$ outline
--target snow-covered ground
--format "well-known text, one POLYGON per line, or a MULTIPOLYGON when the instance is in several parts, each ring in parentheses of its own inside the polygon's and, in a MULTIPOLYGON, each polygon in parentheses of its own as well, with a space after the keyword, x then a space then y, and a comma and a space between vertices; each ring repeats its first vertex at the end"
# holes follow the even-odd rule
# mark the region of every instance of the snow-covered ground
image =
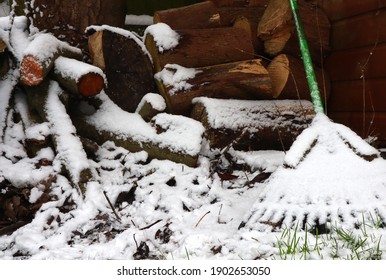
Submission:
MULTIPOLYGON (((44 204, 31 223, 19 229, 11 235, 0 237, 0 259, 22 258, 35 259, 132 259, 136 258, 159 259, 270 259, 293 258, 305 259, 385 258, 386 241, 382 237, 384 230, 374 216, 374 222, 357 228, 347 228, 345 232, 355 240, 361 240, 361 247, 351 248, 348 239, 344 239, 338 223, 334 226, 338 230, 325 234, 313 235, 303 230, 284 226, 277 228, 271 224, 260 221, 248 222, 239 230, 240 225, 259 204, 259 199, 262 194, 267 197, 271 187, 276 187, 274 198, 280 192, 293 198, 291 209, 315 211, 322 209, 325 205, 304 206, 302 199, 308 193, 312 195, 309 199, 319 199, 325 185, 330 192, 330 199, 345 197, 352 198, 358 189, 362 192, 356 197, 370 204, 378 200, 366 197, 367 185, 383 194, 386 164, 384 160, 379 158, 370 163, 360 158, 350 161, 337 161, 336 155, 347 154, 343 146, 325 156, 323 149, 315 149, 311 158, 320 158, 325 165, 330 158, 328 169, 332 173, 325 176, 313 171, 315 175, 300 174, 304 168, 320 168, 317 163, 308 164, 305 159, 296 170, 279 168, 266 183, 251 183, 252 179, 263 170, 275 170, 284 157, 282 152, 269 151, 242 153, 233 152, 242 160, 255 164, 251 166, 256 172, 235 171, 231 181, 224 181, 210 169, 213 164, 207 156, 200 156, 199 167, 193 168, 167 161, 153 160, 147 163, 147 154, 143 152, 132 153, 107 141, 99 150, 96 159, 89 162, 97 172, 96 181, 88 184, 84 200, 63 176, 59 175, 51 191, 59 199, 44 204), (343 168, 357 171, 358 163, 372 166, 371 177, 361 178, 363 173, 339 180, 343 168), (311 176, 322 176, 321 181, 309 182, 311 176), (284 181, 281 186, 275 184, 285 172, 284 181), (302 175, 306 178, 309 191, 302 185, 302 175), (113 212, 106 197, 112 202, 118 218, 113 212)), ((2 158, 0 170, 13 170, 17 176, 18 163, 13 163, 2 158)), ((25 165, 22 173, 36 172, 25 165)), ((33 193, 37 196, 41 193, 37 187, 33 193)), ((13 148, 2 145, 2 151, 13 148)), ((282 207, 291 202, 289 197, 282 207)), ((344 205, 339 205, 341 211, 345 211, 344 205)))
MULTIPOLYGON (((322 115, 316 117, 311 127, 297 139, 290 152, 272 151, 241 152, 230 149, 229 154, 234 158, 216 157, 220 152, 208 149, 206 144, 186 134, 196 132, 203 126, 189 118, 193 132, 186 129, 175 139, 172 134, 161 141, 192 148, 194 152, 200 151, 199 164, 195 168, 165 160, 149 160, 146 151, 132 153, 110 142, 103 143, 92 160, 83 155, 82 165, 92 169, 94 179, 87 184, 84 198, 63 174, 61 162, 66 161, 70 149, 60 146, 57 154, 50 148, 42 149, 35 157, 29 158, 21 145, 29 133, 36 137, 68 132, 69 144, 76 144, 73 128, 64 108, 58 108, 65 126, 53 121, 25 128, 5 114, 12 89, 17 79, 17 72, 0 82, 0 182, 18 187, 32 186, 27 200, 34 204, 46 190, 38 183, 47 177, 56 178, 49 192, 52 200, 43 204, 31 222, 9 235, 0 237, 0 259, 249 259, 386 259, 386 239, 381 237, 385 234, 386 161, 380 157, 378 152, 343 126, 333 124, 322 115), (41 159, 50 160, 52 164, 38 166, 41 159), (220 169, 232 172, 226 176, 216 171, 220 169), (249 169, 231 166, 232 162, 249 169)), ((101 98, 105 101, 101 111, 110 113, 111 123, 121 124, 126 115, 102 93, 101 98)), ((15 29, 15 55, 20 58, 29 42, 23 28, 15 29)), ((25 112, 25 96, 17 93, 13 110, 22 117, 25 112)), ((179 39, 171 32, 171 40, 156 39, 162 49, 172 48, 179 39)), ((53 88, 49 95, 49 104, 57 104, 60 91, 53 88)), ((170 34, 164 25, 149 31, 160 35, 159 28, 170 34)), ((167 114, 163 113, 157 120, 166 122, 167 114)), ((145 121, 142 130, 153 131, 145 121)), ((140 119, 139 115, 131 114, 132 119, 140 119)), ((15 25, 26 23, 19 19, 15 25)), ((134 129, 142 129, 138 122, 134 129)), ((73 169, 81 169, 74 164, 73 169)))

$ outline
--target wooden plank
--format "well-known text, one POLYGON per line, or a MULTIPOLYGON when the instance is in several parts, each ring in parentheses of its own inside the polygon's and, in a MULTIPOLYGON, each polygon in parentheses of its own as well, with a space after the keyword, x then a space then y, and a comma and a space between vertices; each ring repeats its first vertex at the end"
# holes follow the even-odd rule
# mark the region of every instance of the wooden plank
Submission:
POLYGON ((363 1, 343 0, 318 0, 318 5, 322 7, 328 15, 331 21, 336 21, 353 16, 368 12, 376 10, 386 6, 386 0, 367 0, 363 1))
POLYGON ((374 46, 378 42, 386 42, 386 8, 370 12, 334 23, 331 32, 331 44, 332 50, 338 50, 361 47, 364 46, 374 46))
POLYGON ((386 43, 378 44, 378 45, 376 47, 372 46, 349 50, 333 52, 327 59, 325 66, 330 75, 331 81, 359 80, 364 72, 366 78, 381 78, 386 77, 386 43))
POLYGON ((386 111, 386 94, 385 90, 386 86, 386 78, 382 79, 376 79, 349 81, 336 82, 332 84, 332 93, 329 100, 328 107, 329 111, 339 112, 343 111, 360 112, 364 110, 369 113, 375 111, 375 112, 386 111))
POLYGON ((364 114, 359 112, 330 112, 329 116, 335 123, 340 123, 349 127, 364 139, 370 136, 377 136, 379 139, 379 147, 386 147, 386 125, 385 127, 386 119, 386 112, 379 112, 375 114, 373 113, 368 113, 364 114))

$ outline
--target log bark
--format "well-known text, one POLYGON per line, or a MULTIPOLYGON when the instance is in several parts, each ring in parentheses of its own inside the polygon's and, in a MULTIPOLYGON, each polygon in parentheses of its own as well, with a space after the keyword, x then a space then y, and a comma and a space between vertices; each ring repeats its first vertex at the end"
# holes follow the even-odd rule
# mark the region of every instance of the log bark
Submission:
POLYGON ((178 8, 171 9, 158 11, 155 12, 153 17, 154 23, 164 23, 170 26, 173 30, 186 29, 209 28, 218 27, 221 25, 220 16, 216 7, 211 1, 206 1, 195 4, 178 8))
POLYGON ((176 30, 180 37, 178 46, 171 50, 165 51, 161 53, 158 48, 153 36, 148 33, 145 40, 145 44, 153 59, 154 65, 156 72, 162 71, 166 64, 177 64, 186 67, 202 67, 232 62, 253 59, 254 57, 254 51, 251 39, 246 31, 233 27, 227 27, 223 28, 197 29, 176 30))
POLYGON ((52 33, 58 38, 67 42, 71 45, 80 47, 85 52, 87 52, 87 37, 84 30, 89 26, 94 25, 101 25, 105 24, 117 27, 124 27, 126 12, 126 0, 116 0, 112 1, 108 0, 68 0, 64 1, 58 0, 36 0, 30 2, 32 6, 29 7, 29 17, 35 27, 41 30, 46 30, 52 33))
MULTIPOLYGON (((289 55, 281 54, 273 59, 267 68, 272 82, 272 96, 277 99, 300 99, 311 100, 309 88, 304 67, 303 61, 289 55)), ((315 66, 314 70, 324 103, 327 104, 331 89, 331 85, 328 73, 315 66)))
POLYGON ((8 73, 9 69, 9 59, 7 53, 7 46, 0 38, 0 80, 8 73))
POLYGON ((211 0, 216 6, 221 7, 244 7, 248 6, 252 7, 257 6, 264 6, 268 4, 269 0, 211 0))
POLYGON ((192 106, 192 100, 196 97, 203 96, 217 98, 256 99, 271 99, 271 81, 267 71, 261 64, 260 60, 249 60, 192 69, 188 69, 193 74, 182 80, 177 79, 186 69, 179 66, 167 65, 163 71, 156 74, 157 79, 160 91, 164 97, 168 106, 169 111, 176 114, 189 114, 192 106), (170 83, 168 77, 175 75, 176 79, 173 78, 175 83, 170 83))
POLYGON ((110 98, 125 111, 134 112, 144 95, 150 92, 158 92, 153 77, 153 67, 150 58, 141 41, 132 33, 128 31, 119 29, 115 29, 105 26, 103 27, 94 27, 88 31, 92 34, 89 37, 89 48, 93 64, 104 70, 107 80, 108 86, 105 91, 110 98))
POLYGON ((55 60, 60 56, 64 56, 74 58, 81 59, 81 53, 80 49, 69 46, 68 44, 58 40, 53 35, 47 34, 41 34, 34 39, 29 45, 25 51, 25 54, 21 62, 20 69, 20 79, 23 84, 27 86, 37 86, 42 82, 51 70, 53 68, 55 60))
MULTIPOLYGON (((268 5, 262 18, 258 26, 258 36, 264 41, 265 51, 268 55, 275 56, 282 53, 290 54, 296 57, 301 57, 300 50, 297 37, 291 9, 289 1, 275 0, 271 0, 268 5)), ((299 13, 303 24, 311 55, 314 63, 320 65, 323 60, 327 55, 330 49, 329 38, 330 40, 330 25, 328 17, 322 10, 312 3, 301 0, 299 3, 299 13)))
POLYGON ((239 150, 287 150, 296 138, 312 121, 314 114, 313 108, 311 102, 307 101, 291 101, 287 100, 283 101, 254 101, 226 100, 203 98, 197 98, 191 116, 202 123, 206 129, 205 136, 209 141, 211 148, 223 148, 227 147, 231 144, 234 149, 239 150))
POLYGON ((87 97, 94 96, 100 93, 105 87, 105 76, 101 69, 92 65, 76 60, 63 57, 60 57, 55 60, 54 67, 52 74, 53 79, 59 82, 59 84, 73 94, 82 96, 87 97))

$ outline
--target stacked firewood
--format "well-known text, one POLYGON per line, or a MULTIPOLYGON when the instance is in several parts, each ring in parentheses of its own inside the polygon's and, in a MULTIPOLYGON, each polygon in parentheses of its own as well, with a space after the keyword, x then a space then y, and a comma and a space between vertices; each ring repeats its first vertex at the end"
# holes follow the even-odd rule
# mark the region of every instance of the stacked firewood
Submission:
MULTIPOLYGON (((240 1, 207 1, 186 7, 155 12, 154 23, 166 23, 179 34, 180 40, 178 46, 167 52, 160 52, 157 48, 157 44, 152 36, 148 35, 145 42, 147 47, 153 58, 156 73, 169 68, 166 64, 176 64, 188 68, 196 68, 199 74, 189 81, 192 86, 190 90, 170 93, 172 89, 161 80, 159 84, 159 90, 166 100, 170 110, 175 113, 189 114, 191 107, 191 101, 194 97, 203 96, 221 98, 254 99, 309 99, 308 89, 291 11, 289 1, 272 0, 240 1)), ((328 18, 318 7, 308 1, 299 1, 299 7, 316 70, 317 78, 321 85, 324 85, 325 99, 329 94, 329 81, 326 73, 322 71, 323 61, 329 50, 329 33, 330 27, 328 18)))
MULTIPOLYGON (((68 150, 59 129, 67 122, 70 129, 66 129, 66 139, 76 138, 72 143, 78 143, 77 155, 87 159, 87 152, 96 152, 93 143, 101 144, 106 141, 111 141, 134 152, 145 150, 151 158, 168 159, 192 166, 196 165, 200 149, 191 145, 200 142, 203 133, 197 123, 201 124, 212 147, 223 148, 231 144, 234 148, 247 149, 287 149, 296 137, 309 123, 313 116, 312 104, 308 102, 308 87, 299 51, 295 29, 290 8, 286 0, 220 0, 201 2, 191 6, 155 12, 154 23, 142 38, 124 29, 105 25, 94 25, 87 28, 88 48, 93 65, 84 62, 83 52, 47 33, 39 33, 33 36, 26 34, 28 43, 25 48, 10 45, 13 41, 0 42, 0 78, 25 93, 31 115, 24 123, 50 123, 51 130, 40 138, 27 139, 29 157, 51 140, 56 151, 68 150), (160 48, 151 27, 165 25, 172 35, 177 37, 177 43, 167 49, 160 48), (137 131, 120 127, 108 116, 112 106, 110 100, 130 115, 118 114, 142 129, 137 131), (164 135, 187 134, 187 143, 166 143, 164 135), (54 104, 64 114, 60 122, 51 113, 54 104), (12 69, 21 74, 15 82, 9 74, 12 69), (230 117, 227 125, 228 112, 238 118, 237 124, 230 117), (103 128, 99 122, 104 115, 103 128), (151 131, 146 135, 141 135, 142 131, 151 131)), ((309 1, 300 0, 300 12, 309 41, 320 84, 324 85, 326 100, 329 93, 328 78, 322 69, 324 57, 328 54, 329 38, 329 23, 325 14, 309 1)), ((66 172, 73 183, 82 186, 92 175, 88 165, 75 167, 70 154, 62 157, 66 172)), ((4 111, 9 112, 8 105, 4 105, 4 111)), ((27 32, 27 27, 23 27, 20 32, 27 32)))
MULTIPOLYGON (((268 149, 287 149, 296 137, 312 118, 313 111, 309 103, 285 102, 280 100, 311 100, 289 1, 275 0, 256 0, 252 1, 232 0, 218 0, 216 1, 206 1, 180 8, 158 11, 154 15, 154 24, 167 24, 177 35, 179 44, 166 51, 161 48, 151 32, 147 32, 144 41, 153 61, 155 76, 159 92, 165 99, 169 112, 176 114, 188 115, 202 122, 206 128, 206 136, 212 140, 213 147, 224 146, 222 139, 236 139, 243 133, 245 126, 254 127, 254 135, 248 134, 237 142, 245 144, 239 148, 268 149), (273 120, 268 126, 268 130, 262 130, 259 122, 251 122, 259 118, 260 113, 257 109, 249 124, 230 132, 226 127, 215 127, 207 121, 209 108, 203 108, 203 102, 192 102, 196 97, 208 97, 224 100, 216 111, 228 106, 226 99, 271 101, 272 107, 264 113, 264 119, 279 120, 287 112, 291 112, 285 130, 292 133, 281 133, 277 128, 277 124, 273 120), (195 73, 182 79, 189 87, 174 86, 170 81, 170 77, 178 79, 183 70, 191 70, 195 73), (304 116, 302 125, 295 127, 298 116, 304 116), (263 138, 267 141, 255 141, 263 138)), ((299 8, 316 71, 316 76, 322 90, 324 102, 328 99, 330 91, 330 82, 327 74, 323 69, 323 63, 329 51, 330 24, 327 15, 312 1, 299 0, 299 8)), ((256 107, 261 106, 256 102, 256 107)))

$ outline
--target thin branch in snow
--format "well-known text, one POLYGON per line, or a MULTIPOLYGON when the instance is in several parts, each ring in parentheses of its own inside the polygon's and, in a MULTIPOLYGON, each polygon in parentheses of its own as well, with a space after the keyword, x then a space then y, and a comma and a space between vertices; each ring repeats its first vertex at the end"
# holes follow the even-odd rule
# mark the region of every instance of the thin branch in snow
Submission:
POLYGON ((140 230, 144 230, 148 229, 162 221, 162 219, 160 219, 155 222, 149 225, 142 228, 140 228, 140 230))
POLYGON ((118 221, 121 222, 121 220, 116 211, 110 200, 107 195, 107 192, 105 191, 103 191, 103 193, 114 214, 118 221))
POLYGON ((204 214, 196 224, 195 227, 197 227, 201 222, 204 218, 205 217, 212 212, 210 211, 208 211, 208 212, 204 214))

